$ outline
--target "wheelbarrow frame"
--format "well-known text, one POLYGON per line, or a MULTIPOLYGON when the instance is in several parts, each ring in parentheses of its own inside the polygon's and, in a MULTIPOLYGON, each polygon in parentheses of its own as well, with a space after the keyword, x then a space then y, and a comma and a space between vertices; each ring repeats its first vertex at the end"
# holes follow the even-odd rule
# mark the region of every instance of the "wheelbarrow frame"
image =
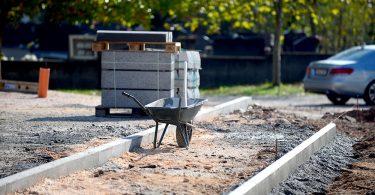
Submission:
POLYGON ((133 96, 125 92, 122 93, 122 94, 134 100, 146 114, 150 116, 156 123, 155 130, 153 147, 156 148, 160 146, 165 134, 169 124, 175 125, 180 132, 183 138, 186 148, 188 148, 189 144, 189 136, 187 126, 193 127, 192 122, 196 115, 199 111, 203 104, 208 99, 194 98, 190 98, 187 100, 188 104, 187 106, 181 107, 181 98, 165 98, 157 100, 148 104, 144 106, 141 102, 133 96), (157 144, 158 127, 159 123, 165 123, 165 126, 158 144, 157 144), (178 106, 175 106, 177 102, 178 106))

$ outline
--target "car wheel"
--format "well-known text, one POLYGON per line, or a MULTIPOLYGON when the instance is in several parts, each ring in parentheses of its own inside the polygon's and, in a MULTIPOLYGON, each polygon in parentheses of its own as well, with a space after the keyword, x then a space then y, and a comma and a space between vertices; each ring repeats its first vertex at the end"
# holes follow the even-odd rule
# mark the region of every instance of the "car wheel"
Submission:
POLYGON ((327 98, 335 105, 345 105, 346 103, 350 98, 350 97, 338 95, 332 94, 327 94, 327 98))
POLYGON ((363 98, 367 105, 375 105, 375 81, 372 81, 367 87, 365 91, 364 96, 363 98))

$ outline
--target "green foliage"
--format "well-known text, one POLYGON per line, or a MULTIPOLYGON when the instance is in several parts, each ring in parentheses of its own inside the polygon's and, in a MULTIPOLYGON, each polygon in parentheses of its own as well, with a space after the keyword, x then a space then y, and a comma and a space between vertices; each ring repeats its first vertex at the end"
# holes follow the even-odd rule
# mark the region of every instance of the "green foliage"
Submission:
MULTIPOLYGON (((157 28, 150 23, 155 17, 165 24, 161 25, 164 30, 180 30, 188 27, 192 32, 202 27, 210 34, 233 31, 250 31, 264 33, 275 33, 275 0, 186 0, 182 1, 176 0, 68 0, 64 1, 44 0, 2 0, 0 3, 2 8, 0 12, 2 17, 6 16, 6 20, 17 23, 23 15, 38 16, 41 12, 45 21, 58 23, 89 24, 94 28, 96 23, 114 23, 129 27, 140 24, 147 30, 157 28)), ((334 52, 364 42, 375 42, 375 0, 283 0, 283 31, 303 31, 310 35, 320 35, 325 52, 334 52)))
POLYGON ((100 96, 101 94, 101 90, 91 89, 58 89, 56 90, 62 92, 67 93, 78 94, 85 95, 100 96))
POLYGON ((204 96, 227 95, 239 95, 260 96, 277 96, 300 95, 308 95, 308 93, 305 93, 303 88, 303 84, 302 83, 294 84, 282 84, 279 86, 275 86, 274 87, 272 83, 263 83, 265 84, 255 85, 250 85, 228 86, 222 86, 218 88, 210 89, 200 89, 201 95, 204 96))

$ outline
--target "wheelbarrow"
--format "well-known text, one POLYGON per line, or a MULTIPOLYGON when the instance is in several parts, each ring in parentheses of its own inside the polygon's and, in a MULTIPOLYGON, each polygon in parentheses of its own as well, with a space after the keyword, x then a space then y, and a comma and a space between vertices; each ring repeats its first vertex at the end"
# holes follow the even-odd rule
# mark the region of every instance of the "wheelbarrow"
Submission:
POLYGON ((176 140, 179 147, 184 147, 188 148, 191 140, 193 127, 192 122, 196 115, 202 107, 203 103, 207 101, 207 99, 193 98, 187 98, 187 105, 181 108, 181 98, 171 97, 173 98, 165 98, 157 100, 146 105, 144 105, 138 101, 135 97, 125 92, 122 93, 122 94, 134 100, 146 114, 150 116, 156 123, 154 138, 153 147, 156 148, 160 146, 165 134, 169 124, 176 125, 176 140), (160 122, 166 124, 159 141, 157 145, 158 126, 160 122))

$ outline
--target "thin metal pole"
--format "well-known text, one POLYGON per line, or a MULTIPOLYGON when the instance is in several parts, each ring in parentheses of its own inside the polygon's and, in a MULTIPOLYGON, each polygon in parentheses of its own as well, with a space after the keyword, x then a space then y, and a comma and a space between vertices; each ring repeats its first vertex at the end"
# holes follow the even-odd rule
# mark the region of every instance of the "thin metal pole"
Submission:
POLYGON ((156 122, 155 132, 154 137, 153 147, 156 148, 157 137, 158 129, 158 122, 156 122))
POLYGON ((166 131, 168 127, 169 123, 166 124, 160 139, 157 147, 160 147, 162 141, 164 137, 166 131))

